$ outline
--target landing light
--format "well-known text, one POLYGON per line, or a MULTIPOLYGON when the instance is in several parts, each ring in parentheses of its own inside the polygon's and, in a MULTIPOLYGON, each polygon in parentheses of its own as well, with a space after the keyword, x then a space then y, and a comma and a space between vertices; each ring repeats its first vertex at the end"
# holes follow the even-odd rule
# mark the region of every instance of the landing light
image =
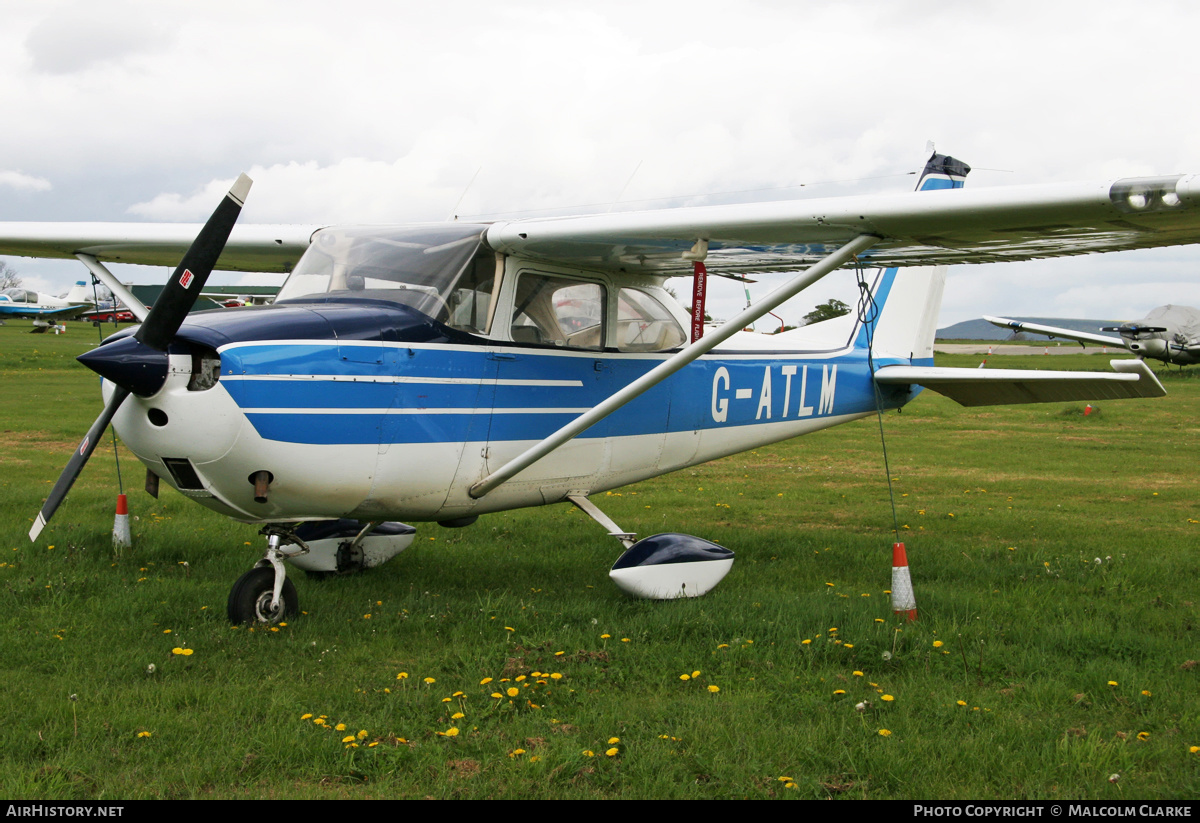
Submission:
POLYGON ((1184 207, 1176 187, 1182 175, 1166 177, 1125 178, 1113 184, 1110 190, 1110 200, 1118 210, 1127 213, 1154 212, 1168 211, 1184 207))

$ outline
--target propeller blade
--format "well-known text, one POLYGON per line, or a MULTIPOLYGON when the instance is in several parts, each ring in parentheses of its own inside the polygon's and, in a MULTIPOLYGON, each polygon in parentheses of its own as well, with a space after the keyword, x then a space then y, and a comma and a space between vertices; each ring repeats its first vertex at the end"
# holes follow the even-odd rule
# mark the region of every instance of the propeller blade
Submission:
POLYGON ((137 352, 137 346, 119 342, 98 348, 84 362, 114 383, 114 393, 67 464, 39 513, 29 533, 31 541, 35 541, 68 493, 121 404, 135 388, 139 394, 152 394, 160 388, 166 375, 166 350, 194 304, 222 252, 239 215, 253 180, 242 173, 195 239, 134 337, 138 344, 154 351, 152 355, 137 352))
POLYGON ((221 254, 241 210, 253 181, 246 175, 241 174, 195 239, 155 303, 146 319, 134 335, 138 341, 154 349, 165 351, 194 304, 221 254))
POLYGON ((121 404, 131 392, 117 385, 113 394, 103 410, 91 427, 67 464, 40 511, 29 533, 31 541, 36 541, 37 537, 53 515, 67 494, 97 445, 105 430, 121 404))

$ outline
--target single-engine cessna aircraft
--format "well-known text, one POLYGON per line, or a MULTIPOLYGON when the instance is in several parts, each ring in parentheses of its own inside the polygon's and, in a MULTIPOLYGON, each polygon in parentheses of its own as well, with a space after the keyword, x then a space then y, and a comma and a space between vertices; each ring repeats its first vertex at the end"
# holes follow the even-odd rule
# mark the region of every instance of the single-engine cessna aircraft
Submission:
POLYGON ((59 320, 71 319, 80 316, 95 305, 93 298, 84 281, 78 281, 64 297, 57 297, 18 287, 11 287, 0 291, 0 321, 10 318, 29 318, 34 320, 34 333, 43 333, 59 320))
MULTIPOLYGON (((692 208, 477 224, 232 228, 251 182, 242 175, 204 228, 159 224, 0 224, 0 254, 77 258, 132 308, 104 261, 155 264, 183 260, 139 327, 122 331, 79 359, 103 376, 104 409, 74 453, 29 532, 36 541, 110 422, 149 472, 203 505, 241 521, 265 524, 267 555, 232 587, 228 614, 233 621, 275 621, 297 606, 282 560, 312 571, 336 572, 377 565, 409 544, 415 520, 463 527, 484 513, 571 500, 638 555, 703 568, 727 564, 729 552, 697 538, 665 534, 636 543, 587 498, 595 493, 901 406, 926 386, 968 405, 1159 396, 1166 392, 1142 360, 1114 361, 1112 374, 936 368, 931 352, 947 264, 1010 260, 1200 242, 1200 175, 970 190, 961 188, 969 166, 935 153, 910 194, 692 208), (799 272, 764 300, 689 343, 689 316, 663 288, 666 277, 694 273, 700 286, 707 267, 719 273, 799 272), (862 298, 852 314, 770 337, 740 330, 827 274, 845 266, 858 278, 862 298), (274 305, 187 315, 212 268, 291 272, 274 305)), ((702 576, 654 593, 635 580, 630 590, 659 597, 702 593, 713 581, 702 576)))
POLYGON ((1190 365, 1200 362, 1200 310, 1184 306, 1166 305, 1153 309, 1143 320, 1123 323, 1117 326, 1103 327, 1099 331, 1116 332, 1120 337, 1095 334, 1057 327, 990 316, 983 317, 992 324, 1019 332, 1029 332, 1104 346, 1127 349, 1142 358, 1151 358, 1178 365, 1190 365))

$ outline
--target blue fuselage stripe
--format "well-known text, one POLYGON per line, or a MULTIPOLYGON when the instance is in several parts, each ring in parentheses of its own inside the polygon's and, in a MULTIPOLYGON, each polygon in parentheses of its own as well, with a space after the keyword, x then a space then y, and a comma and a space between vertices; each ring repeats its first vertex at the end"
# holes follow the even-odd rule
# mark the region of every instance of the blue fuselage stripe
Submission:
MULTIPOLYGON (((597 352, 594 356, 544 352, 534 349, 504 349, 501 357, 482 347, 366 347, 350 361, 334 342, 324 345, 240 344, 222 351, 222 386, 245 413, 257 432, 266 439, 313 444, 419 443, 459 443, 470 440, 530 440, 545 437, 657 365, 661 359, 597 352), (522 385, 526 381, 550 382, 554 385, 522 385)), ((839 355, 821 354, 804 356, 786 352, 703 357, 580 435, 586 438, 692 431, 859 413, 875 410, 876 399, 864 352, 855 348, 839 355)), ((894 407, 904 400, 893 392, 884 398, 884 407, 894 407)))

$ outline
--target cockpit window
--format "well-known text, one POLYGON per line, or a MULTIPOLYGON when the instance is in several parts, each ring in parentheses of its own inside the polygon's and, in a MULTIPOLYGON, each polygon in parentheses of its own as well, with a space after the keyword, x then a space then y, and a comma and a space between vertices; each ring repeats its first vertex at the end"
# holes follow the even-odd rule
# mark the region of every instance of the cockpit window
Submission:
POLYGON ((687 342, 687 336, 666 307, 648 292, 632 288, 623 288, 618 292, 617 348, 621 351, 661 351, 678 347, 687 342))
POLYGON ((517 282, 510 336, 513 341, 574 348, 599 349, 604 346, 605 290, 602 284, 531 272, 522 272, 517 282))
POLYGON ((495 255, 482 247, 483 224, 456 224, 446 226, 372 227, 336 227, 319 231, 280 291, 276 302, 333 298, 372 298, 404 303, 442 322, 451 321, 451 314, 464 318, 463 325, 477 331, 478 317, 488 315, 475 309, 464 312, 454 305, 462 288, 477 292, 480 284, 474 281, 487 279, 495 268, 495 255), (487 263, 472 262, 477 255, 487 263), (472 283, 459 283, 464 277, 472 283))
POLYGON ((12 287, 4 290, 0 293, 9 298, 12 302, 29 303, 37 303, 37 296, 35 292, 16 287, 12 287))

